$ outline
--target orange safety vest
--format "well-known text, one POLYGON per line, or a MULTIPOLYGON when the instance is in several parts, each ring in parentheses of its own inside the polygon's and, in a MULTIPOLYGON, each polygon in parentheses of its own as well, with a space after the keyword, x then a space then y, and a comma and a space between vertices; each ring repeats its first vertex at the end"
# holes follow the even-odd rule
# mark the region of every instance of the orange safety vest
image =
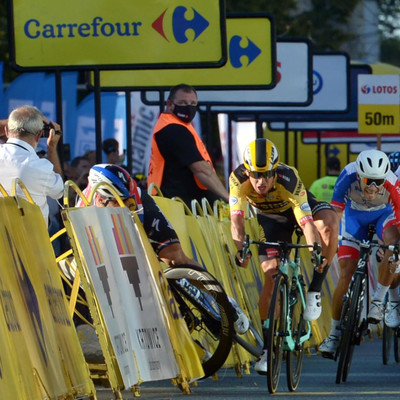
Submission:
MULTIPOLYGON (((182 121, 173 114, 171 113, 161 113, 153 131, 151 153, 148 177, 148 185, 154 182, 161 189, 163 174, 164 172, 165 160, 159 150, 154 136, 166 126, 172 124, 176 124, 183 125, 192 135, 195 141, 197 148, 204 160, 208 162, 215 171, 209 154, 204 144, 198 135, 191 123, 186 123, 182 121)), ((203 190, 207 190, 207 189, 194 175, 194 179, 198 187, 203 190)), ((154 189, 152 194, 156 195, 156 190, 154 189)))

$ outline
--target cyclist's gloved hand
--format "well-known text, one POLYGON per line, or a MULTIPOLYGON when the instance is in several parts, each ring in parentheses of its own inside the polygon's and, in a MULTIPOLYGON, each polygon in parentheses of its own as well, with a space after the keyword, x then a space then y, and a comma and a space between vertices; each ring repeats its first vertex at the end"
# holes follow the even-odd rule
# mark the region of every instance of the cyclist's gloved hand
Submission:
POLYGON ((381 247, 379 247, 375 254, 376 258, 376 260, 379 264, 384 258, 385 252, 385 249, 381 247))
POLYGON ((390 256, 388 260, 389 264, 389 269, 391 273, 400 273, 400 260, 397 258, 399 257, 390 256))
POLYGON ((243 256, 243 250, 238 250, 235 256, 235 263, 240 267, 245 267, 247 266, 252 255, 251 251, 249 249, 245 258, 243 256))

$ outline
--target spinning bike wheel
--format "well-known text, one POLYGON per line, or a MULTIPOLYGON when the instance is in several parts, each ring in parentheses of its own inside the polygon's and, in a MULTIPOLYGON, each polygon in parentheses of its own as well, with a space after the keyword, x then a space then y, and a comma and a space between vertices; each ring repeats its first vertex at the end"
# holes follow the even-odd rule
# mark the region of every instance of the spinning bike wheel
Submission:
POLYGON ((288 289, 285 277, 279 274, 276 278, 273 295, 271 301, 269 313, 269 323, 266 348, 268 352, 268 365, 267 378, 268 388, 270 393, 275 393, 279 382, 282 361, 283 353, 283 342, 286 331, 287 296, 288 289))

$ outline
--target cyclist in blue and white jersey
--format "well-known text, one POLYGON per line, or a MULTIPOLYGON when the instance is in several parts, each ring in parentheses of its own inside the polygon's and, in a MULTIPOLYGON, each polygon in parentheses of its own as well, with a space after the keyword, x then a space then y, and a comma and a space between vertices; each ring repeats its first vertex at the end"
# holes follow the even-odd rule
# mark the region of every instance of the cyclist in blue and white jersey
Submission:
MULTIPOLYGON (((361 240, 367 240, 368 225, 372 224, 376 226, 376 233, 379 239, 387 245, 392 245, 400 241, 400 183, 395 175, 390 169, 390 162, 385 153, 378 150, 367 150, 360 153, 355 161, 347 165, 342 171, 335 185, 334 192, 331 204, 336 210, 341 221, 340 231, 341 235, 361 240)), ((343 304, 343 299, 357 265, 359 254, 359 249, 357 245, 348 241, 341 241, 339 245, 338 256, 340 267, 340 277, 333 296, 331 329, 329 335, 319 346, 319 350, 324 357, 333 358, 338 345, 341 332, 339 328, 339 321, 343 304)), ((378 282, 376 290, 373 297, 368 316, 368 322, 377 323, 382 320, 384 315, 383 304, 384 297, 388 291, 394 276, 390 270, 390 264, 388 260, 393 253, 386 251, 380 264, 378 282)), ((398 326, 400 322, 398 310, 400 300, 397 290, 389 290, 390 301, 387 307, 387 318, 393 326, 398 326)))

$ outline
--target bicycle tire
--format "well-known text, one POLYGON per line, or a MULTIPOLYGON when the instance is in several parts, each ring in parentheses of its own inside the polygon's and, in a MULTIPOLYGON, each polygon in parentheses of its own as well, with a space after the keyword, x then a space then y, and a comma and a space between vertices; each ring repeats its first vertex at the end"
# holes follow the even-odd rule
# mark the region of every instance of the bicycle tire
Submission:
POLYGON ((291 325, 292 337, 296 344, 294 351, 286 351, 286 366, 287 384, 289 391, 294 392, 297 388, 300 380, 304 354, 304 342, 300 344, 300 340, 304 333, 306 326, 303 316, 303 311, 304 311, 300 289, 302 291, 304 297, 304 290, 302 286, 296 288, 294 293, 290 295, 291 300, 290 301, 289 311, 291 319, 291 325))
POLYGON ((276 277, 273 294, 271 300, 269 312, 269 323, 266 348, 267 350, 267 359, 268 367, 266 376, 269 391, 271 394, 275 393, 278 386, 283 356, 283 342, 286 331, 287 299, 287 291, 288 293, 286 278, 280 274, 276 277))
POLYGON ((399 344, 400 328, 398 327, 392 331, 393 335, 394 349, 394 358, 396 362, 397 363, 398 363, 400 359, 399 356, 399 344))
MULTIPOLYGON (((194 314, 195 320, 190 316, 185 316, 192 319, 192 326, 188 325, 190 332, 201 332, 206 342, 213 344, 206 349, 210 357, 202 362, 204 373, 203 380, 217 372, 224 364, 230 352, 232 345, 232 340, 234 333, 234 328, 232 316, 232 307, 226 294, 223 288, 215 277, 201 267, 185 264, 181 264, 165 270, 164 273, 173 292, 178 304, 185 302, 194 314), (212 304, 217 308, 220 318, 218 319, 215 312, 211 312, 197 299, 192 295, 183 289, 179 282, 181 279, 185 279, 197 288, 211 296, 216 301, 212 304)), ((181 313, 188 313, 188 309, 181 307, 181 313)))
POLYGON ((361 315, 361 310, 362 302, 360 298, 363 277, 360 275, 355 275, 350 298, 348 304, 348 308, 344 316, 345 317, 342 321, 344 322, 344 328, 340 343, 339 360, 336 378, 336 383, 345 382, 347 379, 348 373, 350 369, 356 338, 359 322, 361 315))
POLYGON ((382 345, 382 360, 384 365, 387 365, 389 360, 390 354, 392 334, 392 328, 388 327, 384 322, 383 324, 382 345))

